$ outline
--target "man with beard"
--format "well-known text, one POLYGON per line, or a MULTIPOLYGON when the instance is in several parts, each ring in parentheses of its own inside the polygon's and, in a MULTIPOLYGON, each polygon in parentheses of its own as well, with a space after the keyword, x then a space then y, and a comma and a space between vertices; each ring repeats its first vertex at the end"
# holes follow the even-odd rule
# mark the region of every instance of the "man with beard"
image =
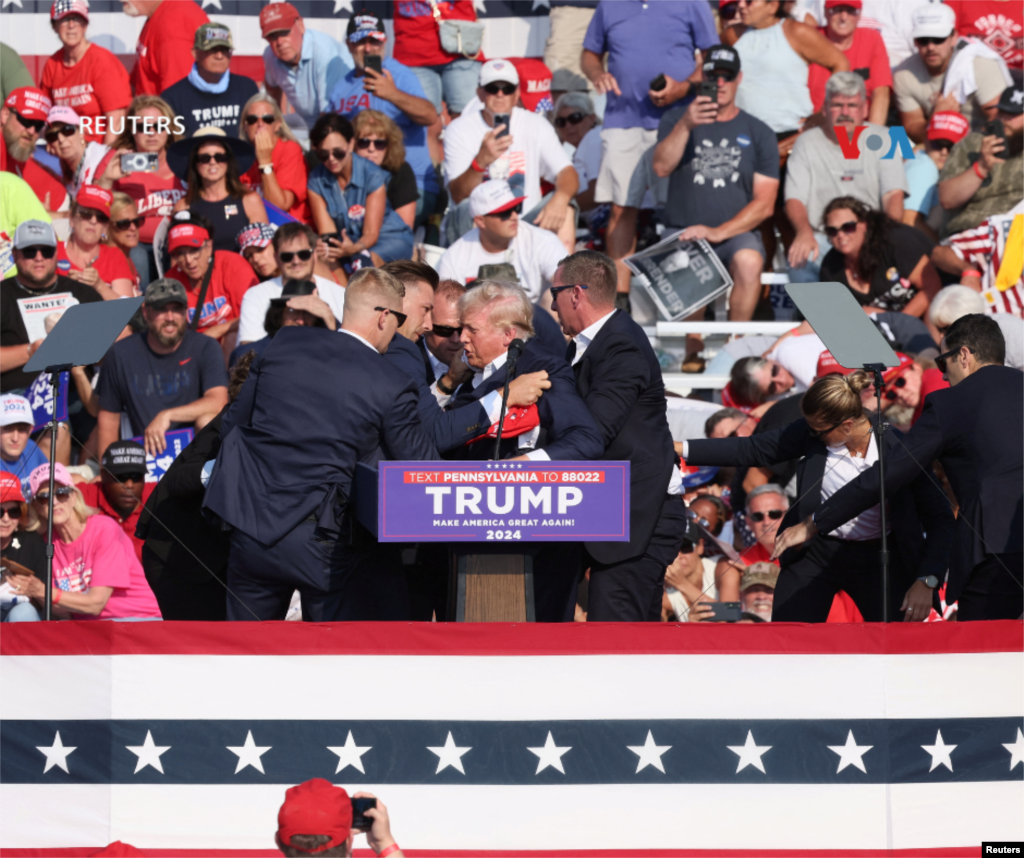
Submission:
POLYGON ((13 254, 17 275, 4 280, 0 288, 0 391, 22 393, 35 381, 39 373, 25 373, 22 368, 42 343, 42 336, 29 337, 23 313, 27 303, 36 298, 60 299, 72 303, 86 303, 104 300, 96 290, 80 282, 57 274, 57 240, 51 223, 30 219, 20 224, 14 233, 13 254))
POLYGON ((40 90, 33 87, 23 87, 13 91, 0 107, 0 171, 12 172, 26 181, 39 199, 51 211, 57 210, 66 196, 65 188, 61 182, 32 158, 37 141, 44 130, 52 101, 40 90))
POLYGON ((161 278, 148 285, 142 309, 146 330, 115 343, 105 356, 98 391, 100 406, 98 421, 100 456, 118 439, 143 436, 146 452, 154 456, 166 450, 165 432, 190 427, 198 431, 226 406, 228 379, 220 346, 214 339, 187 329, 186 319, 187 297, 184 286, 176 280, 161 278))

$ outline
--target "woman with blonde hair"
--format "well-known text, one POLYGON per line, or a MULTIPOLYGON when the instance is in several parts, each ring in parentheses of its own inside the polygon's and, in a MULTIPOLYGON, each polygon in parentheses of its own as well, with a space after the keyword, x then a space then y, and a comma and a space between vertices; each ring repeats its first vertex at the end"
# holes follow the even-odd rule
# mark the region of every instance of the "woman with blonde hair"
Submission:
POLYGON ((285 122, 277 101, 267 93, 257 93, 242 108, 239 136, 253 145, 255 150, 255 162, 241 177, 242 183, 251 189, 259 191, 265 200, 303 223, 312 223, 307 200, 308 172, 303 152, 291 130, 285 122))
POLYGON ((140 231, 145 223, 145 218, 139 215, 135 201, 123 191, 115 191, 111 205, 110 220, 106 234, 106 244, 120 250, 126 258, 132 275, 133 294, 137 296, 142 294, 139 273, 131 258, 131 254, 140 242, 140 231))
POLYGON ((405 159, 405 149, 402 132, 394 121, 381 112, 367 109, 358 114, 353 121, 355 136, 355 152, 385 170, 389 175, 387 182, 387 199, 393 209, 410 228, 414 229, 420 197, 413 169, 405 159))
MULTIPOLYGON (((683 445, 687 465, 767 467, 792 460, 800 460, 797 469, 797 498, 784 515, 778 515, 776 534, 814 514, 830 496, 877 462, 877 443, 873 425, 875 415, 865 412, 860 393, 873 383, 866 373, 837 367, 834 373, 817 380, 804 395, 801 404, 803 418, 777 430, 742 438, 692 440, 683 445)), ((773 604, 772 621, 825 622, 836 593, 843 590, 851 596, 867 622, 883 620, 883 587, 880 569, 881 511, 877 505, 828 534, 820 534, 805 547, 784 552, 773 604)), ((924 621, 930 613, 934 591, 945 572, 953 529, 953 515, 942 490, 925 473, 888 499, 891 561, 888 599, 907 621, 924 621)), ((898 431, 890 428, 883 436, 888 456, 902 446, 898 431)))

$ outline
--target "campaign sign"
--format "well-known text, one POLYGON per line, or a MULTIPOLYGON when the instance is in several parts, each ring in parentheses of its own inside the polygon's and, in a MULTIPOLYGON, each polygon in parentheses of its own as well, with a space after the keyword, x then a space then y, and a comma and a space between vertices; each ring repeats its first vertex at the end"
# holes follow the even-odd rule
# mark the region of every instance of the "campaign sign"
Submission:
MULTIPOLYGON (((42 372, 25 393, 32 409, 33 419, 33 433, 46 428, 53 418, 53 389, 50 383, 50 373, 42 372)), ((69 379, 69 372, 61 372, 59 386, 59 397, 57 421, 67 421, 68 407, 67 403, 69 379)))
MULTIPOLYGON (((147 453, 147 471, 146 482, 158 482, 184 448, 190 443, 194 436, 194 430, 189 428, 165 432, 166 448, 164 452, 156 456, 151 455, 147 453)), ((131 439, 132 441, 144 445, 144 436, 139 436, 131 439)))
POLYGON ((378 540, 384 542, 442 542, 629 541, 630 462, 529 461, 467 462, 439 462, 399 461, 378 464, 378 540))

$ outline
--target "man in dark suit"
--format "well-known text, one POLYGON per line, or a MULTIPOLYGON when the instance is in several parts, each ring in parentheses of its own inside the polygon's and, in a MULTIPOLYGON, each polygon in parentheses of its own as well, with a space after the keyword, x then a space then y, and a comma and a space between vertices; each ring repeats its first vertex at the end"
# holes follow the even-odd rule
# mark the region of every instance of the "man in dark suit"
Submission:
POLYGON ((685 512, 675 450, 667 422, 665 394, 660 365, 644 332, 627 314, 615 309, 617 276, 614 263, 603 254, 583 250, 561 261, 550 292, 564 333, 572 337, 567 352, 579 393, 600 429, 603 449, 598 459, 630 461, 630 542, 597 542, 585 544, 590 561, 588 621, 656 621, 660 619, 665 569, 677 556, 685 528, 685 512))
MULTIPOLYGON (((885 464, 886 493, 891 495, 916 478, 938 458, 960 505, 950 553, 945 597, 947 604, 958 601, 958 620, 1017 619, 1024 608, 1024 459, 1021 442, 1024 431, 1024 376, 1017 370, 1003 366, 1006 345, 999 327, 991 316, 976 314, 961 317, 946 330, 942 354, 935 360, 952 387, 930 393, 921 416, 885 464)), ((775 556, 821 532, 827 533, 879 501, 879 477, 877 464, 827 499, 815 514, 778 535, 775 556)))
POLYGON ((348 282, 341 332, 315 328, 283 328, 252 366, 249 378, 223 422, 223 442, 206 491, 204 506, 233 528, 227 574, 228 589, 235 595, 228 602, 228 620, 284 619, 293 590, 300 590, 304 620, 329 621, 341 615, 353 567, 353 556, 346 544, 348 498, 357 461, 395 459, 428 460, 438 459, 436 449, 420 426, 417 384, 382 358, 398 327, 405 287, 389 274, 376 269, 364 269, 348 282))

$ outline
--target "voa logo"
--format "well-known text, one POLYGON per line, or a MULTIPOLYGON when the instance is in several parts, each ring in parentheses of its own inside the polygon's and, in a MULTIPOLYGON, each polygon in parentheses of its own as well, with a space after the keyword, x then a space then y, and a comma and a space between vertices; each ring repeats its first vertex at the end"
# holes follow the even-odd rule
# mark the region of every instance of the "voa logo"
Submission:
MULTIPOLYGON (((869 126, 865 125, 856 126, 851 133, 845 126, 838 125, 834 127, 838 143, 846 160, 857 160, 862 153, 860 137, 869 126)), ((903 159, 914 159, 913 146, 903 126, 892 126, 887 129, 889 146, 887 153, 880 156, 880 160, 892 160, 898 150, 903 159)), ((886 142, 883 136, 877 132, 873 132, 863 139, 863 147, 873 152, 881 152, 886 142)))

